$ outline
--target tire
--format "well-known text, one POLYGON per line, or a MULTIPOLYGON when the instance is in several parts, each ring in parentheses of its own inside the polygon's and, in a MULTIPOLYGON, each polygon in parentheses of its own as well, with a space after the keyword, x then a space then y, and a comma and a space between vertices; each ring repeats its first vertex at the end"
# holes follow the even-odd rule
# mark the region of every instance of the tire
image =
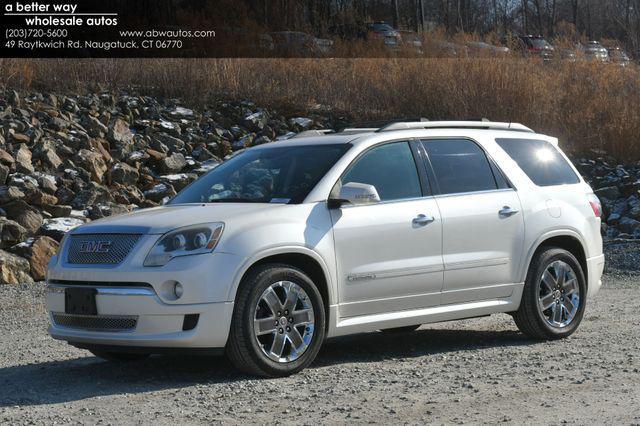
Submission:
POLYGON ((539 250, 534 257, 529 268, 524 286, 520 307, 513 315, 514 320, 520 331, 535 339, 548 340, 564 338, 569 336, 576 331, 582 319, 586 305, 587 285, 583 270, 577 259, 569 252, 563 249, 554 247, 544 247, 539 250), (567 265, 571 271, 567 274, 567 265), (560 281, 559 276, 564 277, 560 281), (560 315, 556 314, 559 309, 560 315), (565 273, 561 272, 563 268, 565 273))
POLYGON ((257 267, 249 272, 240 285, 237 293, 226 351, 228 358, 239 370, 254 375, 268 377, 283 377, 299 372, 313 362, 324 340, 326 323, 324 302, 318 289, 311 279, 301 270, 285 264, 268 264, 257 267), (292 304, 287 298, 289 294, 299 294, 291 312, 284 309, 292 304), (273 299, 273 293, 277 296, 280 304, 273 299))
POLYGON ((407 333, 412 332, 418 329, 421 325, 422 324, 417 324, 419 325, 416 325, 401 327, 385 329, 380 330, 381 332, 388 333, 407 333))
POLYGON ((93 355, 104 360, 112 362, 135 362, 144 360, 148 358, 151 354, 143 353, 134 353, 114 352, 94 350, 89 350, 93 355))

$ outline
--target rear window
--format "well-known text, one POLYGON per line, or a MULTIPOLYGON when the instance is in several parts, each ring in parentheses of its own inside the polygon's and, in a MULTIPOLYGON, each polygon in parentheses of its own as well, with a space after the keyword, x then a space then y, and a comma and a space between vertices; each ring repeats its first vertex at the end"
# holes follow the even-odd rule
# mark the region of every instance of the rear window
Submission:
POLYGON ((532 181, 535 184, 539 186, 550 186, 568 184, 575 184, 580 182, 579 178, 570 165, 559 152, 551 143, 541 140, 519 139, 495 139, 498 144, 518 165, 532 181))

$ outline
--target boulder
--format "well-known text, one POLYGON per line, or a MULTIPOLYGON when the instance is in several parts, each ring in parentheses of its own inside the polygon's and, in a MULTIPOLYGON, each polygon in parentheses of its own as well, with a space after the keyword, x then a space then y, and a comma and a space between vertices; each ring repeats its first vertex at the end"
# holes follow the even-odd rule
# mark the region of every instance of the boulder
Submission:
POLYGON ((66 217, 70 215, 72 211, 72 207, 67 205, 41 205, 42 210, 48 213, 55 218, 62 217, 66 217))
POLYGON ((57 169, 62 163, 62 161, 56 152, 54 148, 44 148, 41 153, 41 160, 52 169, 57 169))
POLYGON ((615 186, 607 186, 609 187, 604 187, 596 190, 594 191, 595 195, 599 197, 600 199, 604 198, 610 200, 615 200, 619 198, 620 198, 621 194, 620 190, 615 186))
POLYGON ((151 189, 144 192, 145 197, 153 201, 158 203, 162 202, 166 198, 176 196, 176 192, 172 185, 163 183, 161 183, 156 185, 151 189))
POLYGON ((87 129, 88 134, 92 137, 102 137, 106 136, 108 132, 108 128, 101 122, 96 117, 88 116, 85 124, 85 128, 87 129))
POLYGON ((43 235, 48 236, 59 242, 67 232, 85 223, 85 221, 81 219, 72 217, 63 217, 61 218, 45 219, 40 229, 40 234, 43 235))
POLYGON ((313 124, 313 120, 310 119, 305 117, 294 117, 289 120, 290 125, 297 131, 302 131, 310 129, 313 124))
POLYGON ((106 187, 92 181, 91 183, 78 192, 71 202, 72 207, 79 209, 83 209, 90 205, 112 201, 111 191, 106 187))
POLYGON ((14 220, 25 228, 30 235, 33 235, 37 233, 43 223, 43 218, 41 214, 33 210, 28 209, 15 216, 14 220))
POLYGON ((2 164, 0 164, 0 185, 5 185, 9 176, 10 172, 10 168, 2 164))
POLYGON ((0 164, 1 164, 8 167, 12 167, 15 163, 13 156, 3 149, 0 149, 0 164))
POLYGON ((32 163, 32 154, 28 147, 23 143, 16 152, 15 157, 16 170, 21 173, 31 174, 35 171, 34 167, 32 163))
POLYGON ((20 189, 14 186, 0 186, 0 206, 14 201, 23 199, 26 195, 20 189))
POLYGON ((155 136, 156 140, 163 144, 167 148, 170 153, 181 151, 185 148, 185 142, 178 138, 165 133, 160 133, 155 136))
POLYGON ((59 245, 57 241, 47 236, 40 236, 36 238, 31 246, 31 252, 28 260, 30 267, 31 276, 34 280, 39 281, 44 280, 47 267, 49 261, 57 252, 59 245))
POLYGON ((11 247, 23 241, 27 238, 28 233, 26 229, 15 221, 2 217, 0 217, 0 248, 2 249, 11 247))
POLYGON ((38 190, 30 195, 30 196, 26 198, 27 202, 33 205, 41 206, 43 205, 50 204, 54 205, 58 203, 58 199, 55 196, 38 190))
POLYGON ((170 156, 165 158, 161 163, 162 172, 170 174, 179 172, 187 165, 185 157, 179 153, 175 153, 170 156))
POLYGON ((182 190, 186 186, 197 178, 197 174, 187 173, 180 173, 178 174, 166 175, 160 176, 160 180, 170 184, 178 191, 182 190))
POLYGON ((27 135, 20 133, 12 132, 14 133, 10 133, 11 138, 14 143, 24 144, 29 143, 31 142, 31 138, 27 135))
POLYGON ((623 217, 617 222, 617 227, 619 230, 628 234, 634 234, 634 232, 640 228, 640 221, 627 217, 623 217))
POLYGON ((33 283, 33 280, 30 275, 30 265, 27 260, 4 250, 0 250, 0 284, 14 284, 33 283))
POLYGON ((111 216, 115 216, 128 213, 130 211, 127 207, 120 204, 112 203, 106 203, 104 204, 100 204, 88 207, 87 211, 89 220, 95 220, 111 216))
POLYGON ((248 129, 253 132, 259 132, 263 130, 267 124, 269 120, 269 114, 265 111, 258 111, 258 112, 250 114, 245 117, 243 121, 243 125, 248 129))
POLYGON ((110 179, 112 183, 117 183, 125 185, 135 184, 138 180, 139 176, 139 173, 137 169, 125 163, 120 163, 115 164, 112 168, 110 174, 110 179))
POLYGON ((117 118, 109 129, 107 138, 109 141, 117 146, 127 146, 131 144, 133 140, 133 135, 127 122, 119 118, 117 118))
POLYGON ((87 170, 91 174, 91 178, 94 182, 101 183, 104 175, 108 169, 102 155, 96 152, 83 149, 81 149, 73 160, 79 164, 79 165, 87 170))

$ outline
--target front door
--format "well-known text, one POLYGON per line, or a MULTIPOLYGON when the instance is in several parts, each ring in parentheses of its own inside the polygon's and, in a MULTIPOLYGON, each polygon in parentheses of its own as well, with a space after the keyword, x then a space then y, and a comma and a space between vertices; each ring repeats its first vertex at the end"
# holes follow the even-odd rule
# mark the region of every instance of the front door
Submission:
POLYGON ((355 206, 347 205, 331 211, 333 226, 340 295, 340 317, 347 317, 434 306, 439 305, 443 281, 443 267, 441 251, 442 237, 442 223, 435 199, 429 196, 424 180, 421 182, 412 150, 408 142, 393 142, 371 148, 354 161, 341 180, 341 184, 353 182, 374 185, 382 201, 376 204, 355 206))

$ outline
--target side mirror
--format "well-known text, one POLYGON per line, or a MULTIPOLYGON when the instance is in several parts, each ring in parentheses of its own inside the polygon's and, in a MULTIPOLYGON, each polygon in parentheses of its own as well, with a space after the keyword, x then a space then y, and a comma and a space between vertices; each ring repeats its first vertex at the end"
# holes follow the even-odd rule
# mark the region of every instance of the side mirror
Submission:
POLYGON ((336 208, 346 203, 354 205, 361 205, 374 204, 380 202, 380 198, 375 186, 356 182, 351 182, 341 186, 339 193, 337 198, 331 197, 329 201, 330 208, 336 208))

